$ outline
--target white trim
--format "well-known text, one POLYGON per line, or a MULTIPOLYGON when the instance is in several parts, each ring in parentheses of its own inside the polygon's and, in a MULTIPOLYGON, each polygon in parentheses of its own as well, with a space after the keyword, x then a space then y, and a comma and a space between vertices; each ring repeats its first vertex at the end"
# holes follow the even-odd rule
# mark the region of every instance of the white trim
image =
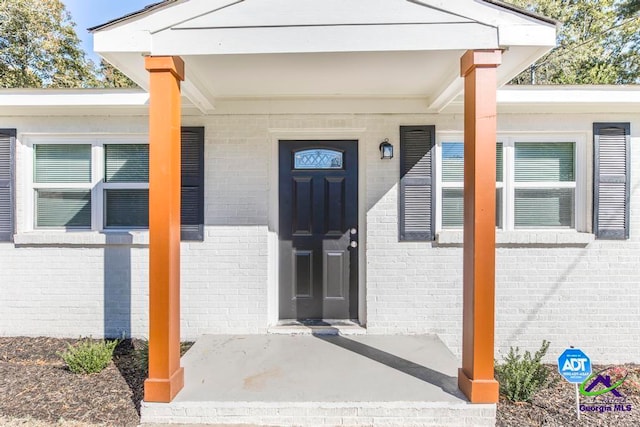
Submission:
POLYGON ((364 152, 364 135, 367 128, 310 128, 302 129, 270 128, 268 130, 271 149, 271 160, 269 164, 269 206, 268 211, 269 243, 269 257, 270 269, 268 288, 268 326, 275 326, 279 320, 278 294, 279 288, 279 247, 278 242, 279 222, 279 140, 353 140, 357 141, 358 153, 358 219, 359 251, 358 320, 361 325, 366 325, 366 190, 366 164, 364 152))
MULTIPOLYGON (((574 223, 576 232, 589 232, 589 218, 593 210, 588 204, 589 200, 588 191, 592 165, 588 158, 588 144, 589 136, 588 132, 572 131, 556 132, 552 131, 538 132, 520 131, 522 132, 498 132, 496 140, 503 143, 503 183, 497 183, 496 187, 503 189, 503 199, 502 212, 503 226, 498 232, 520 232, 525 230, 514 228, 513 208, 516 188, 575 188, 574 223), (521 182, 515 183, 514 170, 514 142, 573 142, 575 151, 575 182, 521 182)), ((442 183, 442 142, 462 142, 464 138, 463 132, 455 131, 437 132, 436 141, 436 231, 436 235, 455 230, 442 228, 442 188, 463 188, 464 184, 460 182, 452 182, 442 183)), ((563 230, 554 228, 548 230, 559 231, 563 230)))
MULTIPOLYGON (((21 193, 16 198, 16 204, 22 206, 26 222, 19 224, 16 234, 29 233, 52 233, 58 237, 66 231, 61 228, 36 228, 35 223, 35 190, 42 189, 58 188, 63 189, 91 189, 91 227, 85 232, 123 231, 104 227, 104 206, 103 193, 105 189, 114 188, 133 188, 148 189, 148 183, 104 183, 104 144, 148 144, 148 135, 131 133, 123 134, 87 133, 62 133, 58 134, 42 133, 24 133, 20 135, 19 142, 24 149, 24 155, 21 161, 24 182, 21 193), (87 183, 33 183, 34 172, 33 168, 34 158, 33 146, 40 144, 82 144, 91 145, 91 181, 87 183)), ((88 240, 93 242, 93 238, 88 240)))
MULTIPOLYGON (((528 112, 597 113, 640 112, 640 87, 628 86, 588 86, 584 87, 566 86, 509 86, 496 91, 499 115, 517 112, 528 112)), ((27 90, 0 89, 0 115, 6 116, 37 115, 73 116, 78 115, 148 115, 148 92, 125 92, 118 90, 37 89, 27 90)), ((422 114, 436 112, 441 109, 435 105, 430 105, 426 97, 414 96, 361 97, 353 96, 307 97, 250 97, 216 98, 215 111, 208 111, 212 115, 227 114, 246 114, 323 113, 372 113, 422 114)), ((446 113, 462 112, 463 100, 459 97, 442 111, 446 113)), ((190 101, 182 99, 183 115, 201 114, 190 101)))

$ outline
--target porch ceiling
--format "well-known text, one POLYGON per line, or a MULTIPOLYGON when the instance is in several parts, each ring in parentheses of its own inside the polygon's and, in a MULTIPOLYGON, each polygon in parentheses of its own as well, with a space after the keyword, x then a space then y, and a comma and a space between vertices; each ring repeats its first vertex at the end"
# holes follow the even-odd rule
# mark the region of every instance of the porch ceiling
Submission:
POLYGON ((368 97, 423 97, 433 111, 441 110, 462 91, 462 81, 459 77, 459 59, 467 49, 504 49, 503 64, 499 69, 499 83, 505 83, 555 44, 555 25, 547 20, 521 13, 492 1, 464 0, 447 2, 436 0, 180 0, 170 1, 93 29, 95 50, 146 90, 149 79, 143 64, 143 55, 177 55, 185 59, 186 71, 183 94, 203 112, 213 111, 217 98, 368 97))

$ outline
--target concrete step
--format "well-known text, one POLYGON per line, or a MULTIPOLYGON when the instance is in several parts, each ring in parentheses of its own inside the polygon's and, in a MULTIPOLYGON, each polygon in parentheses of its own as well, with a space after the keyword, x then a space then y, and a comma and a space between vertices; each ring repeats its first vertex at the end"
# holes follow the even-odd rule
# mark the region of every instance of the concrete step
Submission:
POLYGON ((239 425, 272 426, 436 426, 494 426, 496 406, 461 403, 421 402, 208 402, 181 402, 168 404, 143 403, 142 412, 142 424, 151 426, 156 423, 173 425, 178 424, 239 425))

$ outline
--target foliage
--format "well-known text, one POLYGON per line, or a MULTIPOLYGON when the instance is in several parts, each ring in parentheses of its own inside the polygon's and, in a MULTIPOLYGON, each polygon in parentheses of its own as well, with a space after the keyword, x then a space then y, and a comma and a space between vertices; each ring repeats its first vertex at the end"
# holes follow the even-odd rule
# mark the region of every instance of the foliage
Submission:
POLYGON ((114 88, 135 88, 139 86, 124 74, 110 64, 104 60, 101 60, 98 72, 101 77, 100 83, 99 83, 101 87, 114 88))
POLYGON ((75 30, 75 24, 61 0, 0 0, 0 88, 74 88, 107 87, 114 88, 137 87, 137 85, 115 68, 103 60, 98 67, 86 57, 75 30))
POLYGON ((89 339, 84 339, 73 345, 69 345, 67 349, 64 353, 59 354, 72 372, 86 374, 97 373, 105 369, 112 359, 114 350, 119 342, 118 340, 108 341, 96 341, 89 339))
POLYGON ((548 350, 550 342, 543 340, 542 346, 532 357, 530 352, 528 351, 521 355, 517 346, 514 350, 512 346, 508 354, 504 359, 504 362, 500 364, 496 363, 495 372, 500 388, 500 393, 510 400, 514 402, 530 401, 534 393, 541 389, 551 385, 549 368, 540 362, 548 350))
POLYGON ((620 8, 621 13, 626 17, 630 17, 634 15, 635 14, 640 13, 640 0, 626 0, 621 3, 620 8))
POLYGON ((146 370, 148 369, 149 353, 149 344, 148 340, 141 341, 140 348, 135 348, 135 358, 136 362, 142 369, 146 370))
POLYGON ((533 65, 515 78, 511 83, 522 84, 640 84, 640 0, 509 0, 514 4, 536 13, 558 20, 561 24, 558 34, 557 47, 544 56, 533 65))
POLYGON ((86 59, 69 14, 60 0, 1 0, 0 5, 0 87, 12 88, 54 87, 59 88, 82 87, 91 87, 97 85, 93 62, 86 59))

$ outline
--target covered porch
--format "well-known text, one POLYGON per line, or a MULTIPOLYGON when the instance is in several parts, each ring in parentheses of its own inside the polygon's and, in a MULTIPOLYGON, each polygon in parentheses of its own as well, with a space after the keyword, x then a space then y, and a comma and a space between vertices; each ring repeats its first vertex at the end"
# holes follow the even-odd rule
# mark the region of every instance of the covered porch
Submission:
POLYGON ((144 402, 141 409, 142 422, 147 423, 287 425, 352 425, 491 426, 495 424, 495 405, 471 405, 457 387, 458 360, 435 335, 340 335, 330 328, 310 334, 226 335, 205 335, 200 338, 182 359, 185 375, 185 388, 168 404, 144 402))
MULTIPOLYGON (((358 387, 369 377, 379 375, 391 383, 405 384, 410 410, 420 412, 441 404, 469 408, 465 398, 472 403, 496 403, 499 389, 493 375, 494 358, 496 90, 551 48, 555 42, 555 24, 497 1, 452 2, 443 7, 439 1, 282 1, 268 2, 191 0, 167 1, 95 29, 95 50, 150 92, 149 238, 149 377, 144 388, 147 414, 190 414, 208 410, 196 395, 214 399, 224 390, 222 373, 231 381, 246 380, 248 371, 260 377, 262 366, 238 365, 234 371, 223 361, 255 363, 248 358, 231 358, 231 354, 250 352, 255 348, 274 350, 263 363, 270 369, 282 369, 282 387, 300 377, 291 376, 282 364, 296 354, 292 346, 301 346, 300 353, 314 357, 317 352, 348 367, 372 364, 368 375, 359 378, 357 369, 346 369, 358 387), (418 104, 436 115, 464 90, 465 189, 462 360, 461 365, 436 338, 423 338, 433 345, 413 342, 414 337, 286 337, 202 338, 181 363, 179 356, 180 324, 180 147, 181 97, 185 97, 205 115, 214 113, 218 105, 240 112, 264 102, 283 111, 305 105, 309 111, 321 111, 324 105, 334 104, 343 113, 353 113, 352 107, 395 99, 399 109, 418 104), (253 343, 243 351, 233 346, 235 342, 253 343), (278 351, 284 338, 288 338, 287 352, 278 351), (212 382, 221 382, 212 389, 196 389, 212 382)), ((342 388, 341 374, 324 385, 318 382, 314 395, 281 395, 296 408, 316 407, 315 402, 331 402, 332 385, 342 388)), ((253 406, 269 413, 270 401, 256 393, 243 410, 215 409, 211 414, 234 412, 238 416, 253 406)), ((387 393, 396 387, 371 387, 370 400, 394 406, 399 399, 387 393)), ((325 366, 299 365, 299 373, 311 369, 319 376, 308 381, 325 380, 334 362, 325 366)), ((359 306, 359 322, 366 326, 368 309, 364 303, 359 306)), ((362 266, 366 265, 366 243, 359 248, 362 266)), ((342 406, 338 410, 344 417, 356 409, 342 406)), ((359 288, 366 294, 366 277, 362 273, 359 288)), ((240 401, 249 397, 244 392, 236 396, 240 401)), ((361 218, 359 229, 367 229, 361 218)), ((280 231, 270 224, 270 231, 280 231)))

